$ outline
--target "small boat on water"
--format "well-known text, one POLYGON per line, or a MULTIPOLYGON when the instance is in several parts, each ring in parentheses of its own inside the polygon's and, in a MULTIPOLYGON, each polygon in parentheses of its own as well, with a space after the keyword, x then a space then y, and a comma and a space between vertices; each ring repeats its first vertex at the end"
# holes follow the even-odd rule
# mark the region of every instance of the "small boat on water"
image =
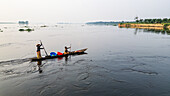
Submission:
POLYGON ((75 51, 70 52, 67 54, 58 55, 54 56, 50 56, 50 55, 40 58, 40 59, 36 57, 32 58, 30 58, 32 62, 33 61, 39 61, 49 59, 56 58, 65 57, 71 55, 75 55, 86 54, 85 51, 89 48, 84 48, 86 49, 83 49, 75 51))

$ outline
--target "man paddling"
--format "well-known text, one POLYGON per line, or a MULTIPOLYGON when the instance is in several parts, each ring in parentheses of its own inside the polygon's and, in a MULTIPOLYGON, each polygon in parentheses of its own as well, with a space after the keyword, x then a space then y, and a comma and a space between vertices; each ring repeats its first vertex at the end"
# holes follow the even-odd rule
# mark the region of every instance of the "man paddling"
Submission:
POLYGON ((68 47, 65 46, 65 50, 64 54, 68 54, 69 53, 68 49, 72 48, 70 47, 72 46, 68 47))
POLYGON ((41 54, 40 49, 44 49, 45 48, 41 48, 42 44, 43 43, 39 44, 36 45, 37 49, 37 58, 40 59, 41 58, 41 54))

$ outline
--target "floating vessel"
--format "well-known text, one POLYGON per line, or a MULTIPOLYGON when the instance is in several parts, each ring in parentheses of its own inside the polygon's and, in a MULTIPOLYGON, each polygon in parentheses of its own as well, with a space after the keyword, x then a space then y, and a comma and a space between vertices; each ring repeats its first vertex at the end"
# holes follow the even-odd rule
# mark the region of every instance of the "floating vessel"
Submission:
POLYGON ((65 57, 71 55, 75 55, 86 54, 88 54, 84 52, 89 48, 84 48, 86 49, 83 49, 75 51, 70 52, 67 54, 60 55, 52 56, 49 55, 41 58, 33 57, 35 58, 30 58, 32 62, 33 61, 39 61, 49 59, 56 58, 65 57))

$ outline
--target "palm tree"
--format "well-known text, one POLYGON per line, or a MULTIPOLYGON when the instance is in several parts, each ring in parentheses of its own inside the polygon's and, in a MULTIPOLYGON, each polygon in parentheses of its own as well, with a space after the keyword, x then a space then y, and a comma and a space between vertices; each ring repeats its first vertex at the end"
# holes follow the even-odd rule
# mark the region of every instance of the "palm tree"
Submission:
POLYGON ((137 15, 134 19, 135 20, 136 20, 137 24, 139 22, 138 17, 137 15))

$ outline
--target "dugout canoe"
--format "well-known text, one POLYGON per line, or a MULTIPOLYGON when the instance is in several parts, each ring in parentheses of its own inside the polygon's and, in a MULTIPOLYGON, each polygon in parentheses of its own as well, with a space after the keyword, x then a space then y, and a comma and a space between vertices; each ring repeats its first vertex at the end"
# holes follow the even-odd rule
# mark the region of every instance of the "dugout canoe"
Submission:
POLYGON ((39 61, 49 59, 56 58, 65 57, 71 55, 75 55, 86 54, 88 54, 84 52, 89 48, 84 48, 86 49, 83 49, 75 51, 70 52, 67 54, 60 55, 52 56, 49 55, 41 58, 33 57, 35 58, 30 58, 32 62, 33 61, 39 61))

